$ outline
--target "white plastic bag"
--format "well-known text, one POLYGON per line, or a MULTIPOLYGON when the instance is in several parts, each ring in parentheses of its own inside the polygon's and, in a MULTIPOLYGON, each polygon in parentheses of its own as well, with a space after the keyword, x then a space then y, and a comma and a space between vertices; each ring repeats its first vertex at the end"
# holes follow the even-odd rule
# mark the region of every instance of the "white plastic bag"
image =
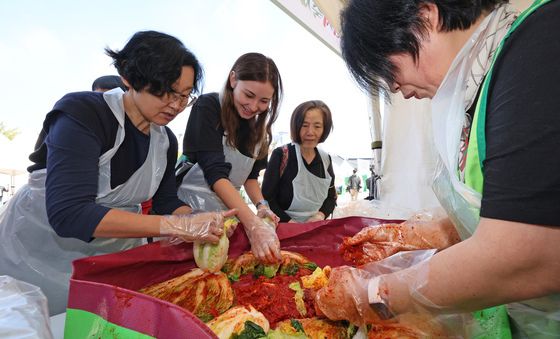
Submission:
POLYGON ((20 339, 21 338, 38 338, 53 339, 50 327, 50 323, 46 297, 39 288, 31 284, 20 281, 3 274, 0 278, 0 338, 20 339))
POLYGON ((402 220, 407 219, 413 215, 414 215, 414 211, 409 209, 392 205, 379 200, 359 200, 341 204, 336 207, 333 213, 333 218, 340 218, 354 216, 377 218, 391 220, 402 220))

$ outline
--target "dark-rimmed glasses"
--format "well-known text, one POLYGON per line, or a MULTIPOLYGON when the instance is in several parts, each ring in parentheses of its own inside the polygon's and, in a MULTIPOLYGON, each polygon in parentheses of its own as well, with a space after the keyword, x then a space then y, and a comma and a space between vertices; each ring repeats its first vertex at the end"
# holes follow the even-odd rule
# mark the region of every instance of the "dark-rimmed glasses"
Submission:
POLYGON ((196 96, 191 93, 189 95, 185 95, 172 91, 174 92, 169 92, 163 95, 161 98, 166 104, 171 104, 177 102, 179 103, 180 107, 185 108, 193 105, 197 98, 197 96, 196 96))

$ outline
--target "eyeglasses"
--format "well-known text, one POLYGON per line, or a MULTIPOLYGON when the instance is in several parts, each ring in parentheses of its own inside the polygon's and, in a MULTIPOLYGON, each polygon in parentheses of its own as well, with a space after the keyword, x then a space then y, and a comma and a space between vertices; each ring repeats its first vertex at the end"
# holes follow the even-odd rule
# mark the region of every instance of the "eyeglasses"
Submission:
POLYGON ((196 96, 192 94, 186 95, 181 94, 173 91, 173 92, 166 93, 160 98, 167 104, 171 104, 177 102, 178 102, 180 107, 184 109, 185 108, 193 105, 197 98, 196 96))

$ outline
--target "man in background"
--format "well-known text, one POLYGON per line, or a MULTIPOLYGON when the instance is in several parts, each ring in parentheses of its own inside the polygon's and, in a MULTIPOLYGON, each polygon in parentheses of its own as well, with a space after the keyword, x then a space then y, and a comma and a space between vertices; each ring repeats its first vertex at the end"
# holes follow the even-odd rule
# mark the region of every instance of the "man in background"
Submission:
POLYGON ((364 199, 369 200, 378 199, 377 186, 377 180, 381 177, 375 173, 373 166, 370 166, 370 170, 371 174, 370 177, 366 180, 366 184, 368 191, 368 195, 369 196, 364 199))
POLYGON ((356 201, 359 192, 361 187, 361 179, 356 175, 357 169, 353 169, 353 173, 349 178, 347 190, 350 192, 351 198, 352 201, 356 201))

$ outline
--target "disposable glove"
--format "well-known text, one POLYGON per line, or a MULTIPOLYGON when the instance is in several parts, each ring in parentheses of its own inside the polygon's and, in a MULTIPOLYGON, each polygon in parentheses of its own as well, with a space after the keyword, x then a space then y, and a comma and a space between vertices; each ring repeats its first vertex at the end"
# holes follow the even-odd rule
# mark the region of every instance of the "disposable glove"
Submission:
POLYGON ((356 265, 362 265, 381 260, 401 251, 409 251, 423 249, 444 249, 460 241, 459 236, 451 223, 447 223, 441 220, 425 221, 411 219, 399 224, 394 223, 371 226, 364 228, 353 237, 344 239, 341 248, 344 259, 352 262, 356 265))
POLYGON ((258 207, 257 212, 257 216, 262 219, 269 218, 271 219, 275 226, 275 227, 279 224, 280 219, 268 206, 263 204, 258 207))
POLYGON ((237 224, 233 224, 235 225, 231 225, 228 229, 227 227, 226 234, 226 235, 229 239, 232 236, 235 231, 237 227, 237 224))
POLYGON ((161 218, 160 227, 160 234, 166 236, 171 236, 180 238, 186 242, 200 241, 203 242, 217 243, 220 237, 223 233, 223 228, 224 212, 204 212, 202 213, 183 215, 166 215, 161 218))
POLYGON ((224 219, 224 226, 227 226, 226 231, 226 235, 228 238, 232 236, 236 229, 240 221, 236 218, 233 219, 237 222, 232 222, 229 217, 233 217, 237 214, 238 210, 236 209, 231 209, 223 213, 224 219))
POLYGON ((267 263, 275 263, 281 260, 280 247, 280 243, 274 226, 267 223, 259 217, 255 216, 248 223, 244 224, 245 230, 251 245, 251 249, 254 255, 261 261, 267 263))
POLYGON ((332 320, 347 320, 356 325, 360 326, 367 323, 376 322, 387 317, 387 310, 384 306, 378 292, 378 279, 368 272, 363 270, 347 266, 342 266, 333 269, 330 275, 328 285, 318 291, 315 298, 316 304, 322 313, 332 320), (370 290, 371 300, 368 299, 368 286, 372 282, 370 290))
POLYGON ((325 215, 321 212, 319 211, 317 212, 306 220, 306 222, 312 222, 325 220, 325 215))

